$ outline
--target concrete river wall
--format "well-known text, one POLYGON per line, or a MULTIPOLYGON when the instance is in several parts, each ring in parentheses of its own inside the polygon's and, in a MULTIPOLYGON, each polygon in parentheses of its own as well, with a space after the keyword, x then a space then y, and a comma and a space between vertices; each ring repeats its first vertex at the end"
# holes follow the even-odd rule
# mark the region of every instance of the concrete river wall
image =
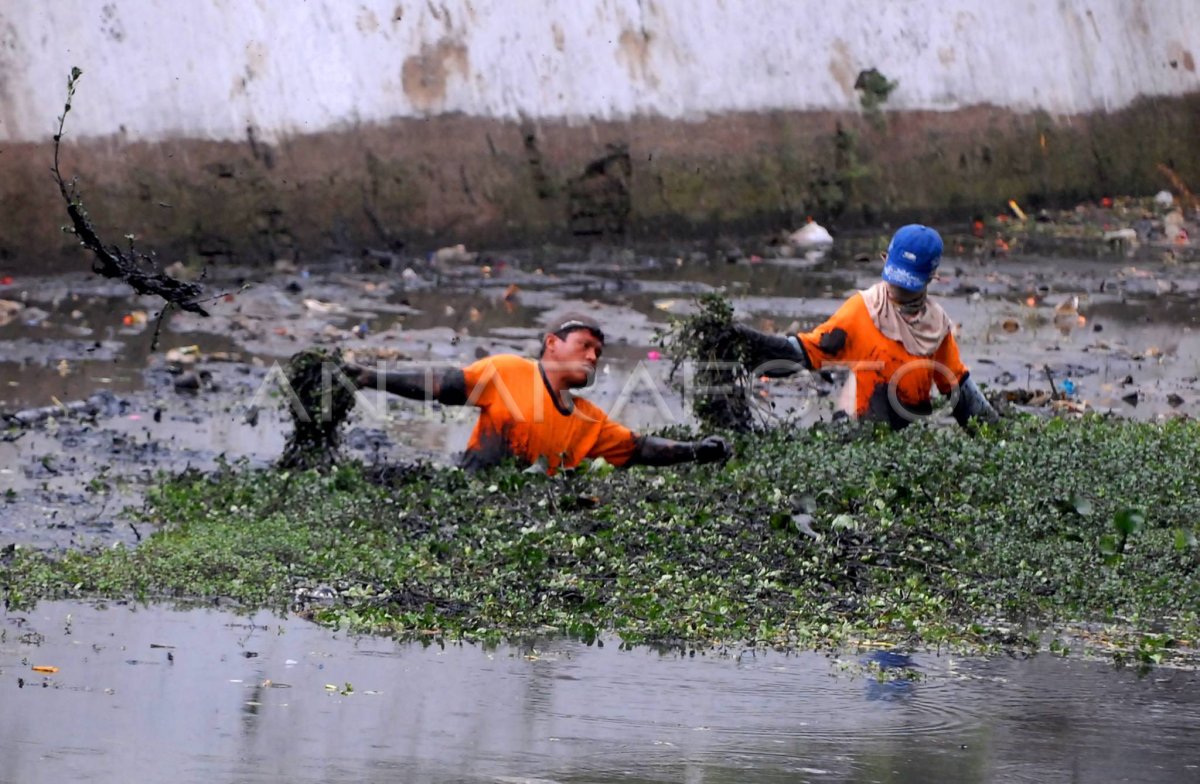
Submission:
POLYGON ((1168 184, 1157 167, 1165 163, 1200 190, 1200 19, 1195 0, 890 0, 592 0, 194 0, 59 0, 0 5, 0 267, 28 270, 79 264, 84 257, 62 227, 66 212, 48 172, 70 67, 83 69, 61 157, 102 235, 111 240, 131 232, 166 261, 313 259, 370 248, 417 251, 452 243, 506 245, 576 236, 634 238, 793 227, 808 214, 842 228, 902 217, 944 218, 999 208, 1011 197, 1032 208, 1116 193, 1151 193, 1168 184))

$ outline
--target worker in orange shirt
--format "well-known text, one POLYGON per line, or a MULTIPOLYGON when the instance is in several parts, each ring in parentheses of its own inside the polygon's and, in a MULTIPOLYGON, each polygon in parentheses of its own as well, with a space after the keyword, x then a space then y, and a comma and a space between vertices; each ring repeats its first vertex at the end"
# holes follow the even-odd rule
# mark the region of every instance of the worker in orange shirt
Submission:
POLYGON ((471 435, 462 462, 464 468, 485 468, 510 457, 526 465, 542 464, 551 475, 561 468, 574 468, 584 459, 602 457, 617 467, 636 464, 667 465, 685 462, 708 463, 730 457, 730 445, 719 436, 710 436, 694 441, 678 441, 635 433, 611 419, 596 405, 569 392, 591 384, 604 346, 604 334, 599 324, 585 316, 571 315, 554 322, 543 337, 541 353, 537 361, 509 354, 488 356, 462 368, 452 368, 439 375, 422 369, 385 371, 350 365, 350 376, 359 387, 376 388, 414 400, 435 400, 446 405, 473 405, 480 409, 480 416, 471 435))
POLYGON ((816 370, 834 364, 851 368, 855 384, 854 417, 887 422, 896 430, 932 412, 931 387, 954 398, 953 417, 964 427, 974 418, 994 422, 998 416, 969 375, 952 332, 952 322, 942 307, 926 293, 942 257, 943 243, 936 230, 915 224, 899 228, 889 244, 881 281, 852 295, 827 321, 810 332, 786 336, 768 335, 739 324, 737 329, 751 348, 747 364, 761 374, 778 377, 804 369, 816 370))

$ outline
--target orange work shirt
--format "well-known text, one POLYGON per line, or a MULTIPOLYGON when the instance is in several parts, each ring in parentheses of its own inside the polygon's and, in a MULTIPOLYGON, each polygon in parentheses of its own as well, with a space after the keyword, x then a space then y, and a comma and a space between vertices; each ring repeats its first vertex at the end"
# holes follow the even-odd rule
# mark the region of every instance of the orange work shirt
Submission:
POLYGON ((909 353, 902 343, 884 336, 871 317, 861 293, 855 293, 824 323, 811 332, 797 335, 814 370, 828 364, 843 365, 850 368, 855 378, 855 416, 892 421, 899 414, 892 402, 893 393, 902 407, 920 415, 931 412, 931 389, 935 383, 942 394, 949 395, 964 379, 969 371, 962 362, 954 336, 948 332, 932 356, 924 357, 909 353))
POLYGON ((509 456, 531 465, 544 456, 551 474, 561 467, 574 468, 585 458, 603 457, 618 467, 628 462, 636 449, 636 435, 627 428, 609 419, 603 410, 586 399, 570 396, 566 405, 551 390, 540 362, 512 355, 497 355, 484 358, 464 368, 468 404, 479 407, 480 415, 467 446, 466 465, 473 467, 492 465, 509 456))

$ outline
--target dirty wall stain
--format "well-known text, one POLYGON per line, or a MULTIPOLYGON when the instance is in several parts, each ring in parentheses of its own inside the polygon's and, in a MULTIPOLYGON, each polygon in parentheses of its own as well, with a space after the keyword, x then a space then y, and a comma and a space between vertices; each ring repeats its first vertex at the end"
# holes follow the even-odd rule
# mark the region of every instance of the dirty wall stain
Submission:
POLYGON ((445 100, 449 81, 453 75, 465 79, 469 76, 469 60, 467 47, 460 42, 444 38, 432 46, 423 46, 420 53, 406 58, 402 67, 402 84, 405 93, 417 110, 428 111, 441 107, 445 100))
POLYGON ((855 99, 855 82, 858 69, 854 66, 853 57, 846 42, 840 38, 834 40, 831 47, 833 54, 829 63, 829 73, 848 99, 855 99))
POLYGON ((627 68, 632 79, 639 80, 653 88, 660 82, 649 66, 651 36, 648 32, 626 29, 620 34, 618 58, 627 68))

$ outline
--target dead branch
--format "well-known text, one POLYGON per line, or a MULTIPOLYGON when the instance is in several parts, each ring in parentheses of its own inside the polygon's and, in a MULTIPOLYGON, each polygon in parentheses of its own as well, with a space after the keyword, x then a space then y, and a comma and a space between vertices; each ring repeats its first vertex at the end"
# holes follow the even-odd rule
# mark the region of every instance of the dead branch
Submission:
POLYGON ((77 190, 75 179, 68 185, 61 174, 59 156, 66 116, 69 112, 76 85, 83 72, 74 66, 68 80, 68 94, 57 132, 54 137, 54 161, 52 169, 53 176, 64 199, 72 225, 63 229, 76 235, 82 245, 92 251, 95 256, 92 267, 94 272, 104 277, 125 280, 138 294, 159 296, 170 306, 204 316, 210 315, 198 302, 205 291, 199 283, 182 281, 157 270, 153 258, 136 250, 133 246, 133 235, 126 235, 130 245, 127 252, 115 245, 105 245, 92 225, 77 190))

